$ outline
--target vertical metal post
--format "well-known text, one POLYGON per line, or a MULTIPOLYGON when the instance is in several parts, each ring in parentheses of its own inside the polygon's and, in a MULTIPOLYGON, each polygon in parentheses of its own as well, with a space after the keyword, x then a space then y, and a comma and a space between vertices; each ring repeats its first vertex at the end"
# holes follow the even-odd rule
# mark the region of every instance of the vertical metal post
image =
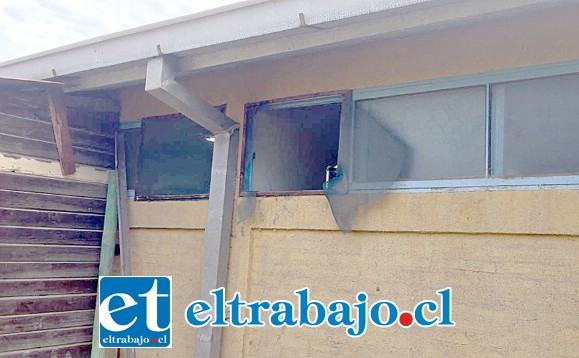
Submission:
MULTIPOLYGON (((239 136, 237 123, 177 82, 174 76, 178 69, 174 67, 176 62, 174 58, 162 57, 152 59, 148 62, 145 88, 147 92, 208 130, 215 135, 208 213, 208 219, 205 232, 204 265, 202 270, 201 299, 208 301, 211 299, 210 291, 226 285, 227 272, 232 224, 239 136)), ((221 341, 221 328, 206 326, 198 330, 195 349, 195 356, 199 358, 219 357, 221 341)))
POLYGON ((491 151, 492 119, 492 98, 491 85, 486 83, 485 90, 485 99, 486 103, 485 110, 485 178, 489 178, 491 175, 491 164, 492 158, 491 151))
POLYGON ((491 143, 492 143, 491 149, 492 155, 491 160, 492 172, 492 176, 503 176, 504 170, 504 140, 505 118, 505 85, 495 85, 493 88, 493 95, 492 104, 493 110, 491 111, 492 121, 491 143))
MULTIPOLYGON (((201 292, 200 300, 211 301, 210 291, 226 285, 232 223, 237 165, 239 134, 237 129, 232 133, 223 133, 215 135, 209 202, 204 251, 204 264, 202 273, 201 292)), ((195 358, 218 358, 220 355, 222 328, 207 325, 198 329, 195 348, 195 358)))

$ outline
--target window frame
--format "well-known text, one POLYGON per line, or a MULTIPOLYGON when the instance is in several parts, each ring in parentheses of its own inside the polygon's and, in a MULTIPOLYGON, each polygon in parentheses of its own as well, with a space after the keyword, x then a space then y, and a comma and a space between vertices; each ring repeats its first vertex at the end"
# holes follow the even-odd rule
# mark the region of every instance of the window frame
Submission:
MULTIPOLYGON (((464 75, 386 86, 382 86, 353 90, 352 98, 354 103, 351 117, 348 124, 350 133, 347 146, 352 147, 354 135, 354 126, 356 122, 356 102, 367 100, 415 94, 480 86, 486 86, 485 123, 485 178, 441 179, 414 181, 397 181, 393 183, 358 183, 353 181, 354 174, 349 177, 350 192, 355 193, 360 193, 382 191, 409 192, 452 191, 509 190, 563 189, 579 189, 579 175, 562 175, 518 177, 507 178, 493 177, 493 160, 497 154, 503 156, 502 148, 492 145, 493 130, 492 125, 492 86, 504 83, 573 74, 579 73, 579 61, 569 61, 528 67, 502 70, 472 75, 464 75)), ((350 157, 347 162, 351 173, 354 168, 353 163, 354 158, 350 157)), ((340 151, 345 143, 340 141, 340 151)), ((341 132, 345 129, 340 127, 341 132)))
POLYGON ((339 103, 342 105, 340 119, 340 135, 338 157, 341 153, 342 139, 342 135, 341 131, 344 126, 345 115, 344 106, 351 106, 352 90, 341 90, 337 91, 323 92, 275 99, 249 103, 245 104, 244 115, 241 154, 239 189, 239 196, 243 197, 246 196, 271 197, 280 196, 299 196, 324 195, 324 189, 314 190, 274 191, 255 191, 245 190, 250 187, 251 171, 246 168, 248 163, 247 156, 248 150, 251 145, 251 138, 252 134, 251 129, 253 117, 257 109, 264 108, 277 109, 307 107, 326 104, 335 104, 339 103))
MULTIPOLYGON (((142 151, 144 131, 144 120, 160 118, 164 119, 179 118, 184 116, 179 113, 170 113, 172 114, 144 117, 138 120, 126 121, 121 121, 119 127, 119 132, 122 136, 122 139, 125 140, 125 133, 132 130, 139 130, 140 144, 138 150, 136 181, 135 188, 128 189, 135 192, 130 194, 134 201, 141 201, 145 202, 152 201, 186 201, 209 200, 209 193, 205 194, 159 194, 143 196, 138 196, 137 194, 141 189, 141 183, 139 179, 141 174, 142 159, 141 155, 142 151)), ((226 104, 217 107, 215 107, 223 112, 226 110, 226 104)), ((124 164, 127 165, 127 159, 124 164)))

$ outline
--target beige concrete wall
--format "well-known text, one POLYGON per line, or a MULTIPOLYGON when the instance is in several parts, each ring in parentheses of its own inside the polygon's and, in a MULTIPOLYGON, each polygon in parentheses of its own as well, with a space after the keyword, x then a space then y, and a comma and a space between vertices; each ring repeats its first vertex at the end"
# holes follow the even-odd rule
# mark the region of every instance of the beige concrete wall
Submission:
POLYGON ((353 234, 337 233, 325 200, 316 197, 283 199, 267 198, 261 200, 255 215, 234 237, 231 270, 248 272, 244 278, 232 275, 229 285, 243 290, 248 301, 259 299, 292 299, 291 290, 308 286, 314 298, 326 302, 337 299, 353 300, 358 291, 368 292, 370 302, 386 298, 395 301, 401 309, 411 309, 419 300, 436 298, 435 291, 449 286, 453 288, 453 313, 457 326, 450 329, 395 328, 381 329, 373 327, 360 339, 348 338, 343 329, 319 328, 250 329, 243 333, 236 329, 226 330, 225 357, 248 356, 298 357, 465 356, 573 356, 579 345, 577 292, 579 287, 579 221, 579 192, 575 191, 498 192, 393 194, 378 203, 364 207, 355 220, 353 234))
MULTIPOLYGON (((471 356, 574 356, 579 349, 579 191, 565 190, 392 194, 359 210, 352 234, 339 233, 324 196, 259 198, 255 215, 241 224, 234 220, 227 292, 240 291, 246 300, 290 298, 293 290, 309 285, 315 298, 325 301, 341 298, 353 301, 358 290, 370 293, 370 300, 390 299, 407 309, 422 299, 432 299, 436 290, 449 286, 453 287, 455 328, 372 329, 360 339, 348 338, 341 328, 298 329, 294 328, 225 329, 222 347, 224 357, 471 356)), ((228 115, 241 122, 245 103, 318 92, 391 84, 567 60, 579 59, 577 3, 564 8, 393 39, 343 49, 250 65, 193 76, 182 82, 213 104, 228 103, 228 115)), ((172 274, 178 300, 191 301, 197 299, 207 205, 202 202, 135 203, 131 205, 132 247, 136 273, 172 274)), ((123 121, 173 112, 136 87, 123 92, 123 121)), ((170 351, 138 351, 138 357, 170 357, 191 356, 195 330, 183 326, 180 309, 176 304, 174 348, 170 351)))
POLYGON ((172 276, 173 288, 173 347, 169 351, 161 349, 138 350, 137 357, 185 357, 192 356, 194 351, 196 330, 189 326, 183 318, 185 309, 190 302, 199 298, 199 294, 204 244, 204 228, 207 217, 207 201, 180 201, 178 202, 155 202, 151 203, 133 202, 129 204, 129 218, 131 229, 131 266, 133 275, 153 275, 172 276))

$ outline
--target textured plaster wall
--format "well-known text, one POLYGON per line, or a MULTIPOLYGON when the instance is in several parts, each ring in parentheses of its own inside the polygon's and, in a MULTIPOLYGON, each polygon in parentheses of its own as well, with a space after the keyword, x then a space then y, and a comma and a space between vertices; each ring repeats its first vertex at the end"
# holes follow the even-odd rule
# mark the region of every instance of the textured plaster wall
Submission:
POLYGON ((189 202, 159 202, 149 203, 133 202, 129 207, 129 219, 131 227, 131 263, 133 275, 161 275, 172 276, 173 290, 173 348, 166 350, 161 349, 137 350, 137 357, 189 357, 193 355, 195 343, 196 330, 187 325, 183 317, 185 309, 190 302, 199 298, 204 244, 204 228, 207 216, 207 202, 189 202), (198 203, 202 205, 191 205, 198 203))
MULTIPOLYGON (((324 196, 259 198, 255 215, 241 224, 234 220, 227 289, 230 294, 238 290, 248 300, 292 298, 292 291, 309 285, 315 298, 324 301, 353 298, 358 291, 368 291, 371 300, 390 299, 407 309, 422 299, 435 299, 435 290, 453 286, 455 329, 373 328, 359 339, 347 338, 343 330, 324 327, 316 329, 225 329, 222 346, 223 357, 458 356, 575 356, 579 348, 579 190, 541 190, 537 191, 506 191, 393 194, 361 209, 354 222, 354 233, 344 235, 338 231, 324 196)), ((577 3, 562 9, 547 10, 539 14, 512 17, 324 52, 197 75, 182 80, 187 86, 213 104, 227 103, 227 115, 241 122, 245 103, 318 92, 391 84, 567 60, 579 59, 577 3)), ((204 201, 187 202, 137 203, 130 205, 134 272, 173 275, 179 304, 197 299, 207 205, 204 201)), ((123 92, 123 121, 174 112, 136 87, 123 92)), ((174 305, 175 341, 172 351, 138 351, 138 357, 191 357, 195 331, 183 325, 181 307, 174 305)))
POLYGON ((578 268, 579 246, 576 239, 550 236, 522 237, 507 235, 488 235, 380 232, 343 235, 339 233, 301 230, 284 231, 267 229, 252 231, 250 250, 254 258, 249 278, 248 300, 263 298, 297 300, 289 294, 290 288, 310 287, 312 298, 326 303, 339 298, 355 302, 355 295, 359 290, 368 293, 370 302, 392 299, 402 309, 412 309, 417 302, 424 299, 439 301, 436 291, 447 286, 453 287, 453 317, 458 327, 447 329, 427 329, 416 327, 406 330, 396 326, 389 328, 370 327, 364 336, 358 339, 348 338, 343 328, 264 329, 254 328, 248 330, 243 337, 243 356, 263 357, 265 351, 269 357, 307 357, 460 356, 464 357, 487 356, 571 356, 577 352, 577 289, 579 281, 574 273, 578 268))

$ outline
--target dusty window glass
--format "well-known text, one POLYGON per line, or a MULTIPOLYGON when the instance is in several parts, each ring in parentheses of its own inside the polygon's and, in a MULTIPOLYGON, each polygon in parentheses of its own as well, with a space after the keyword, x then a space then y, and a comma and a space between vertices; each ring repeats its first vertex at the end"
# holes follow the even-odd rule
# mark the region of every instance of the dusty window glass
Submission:
POLYGON ((327 166, 336 165, 339 143, 339 134, 341 103, 304 106, 295 108, 257 107, 249 117, 245 157, 245 190, 260 192, 278 192, 312 190, 322 190, 325 179, 327 166))
POLYGON ((138 181, 136 189, 136 199, 162 199, 183 198, 209 194, 212 164, 213 144, 210 140, 212 135, 205 129, 184 116, 178 115, 143 119, 142 136, 140 145, 138 169, 138 181))
POLYGON ((480 178, 485 176, 485 141, 486 87, 475 87, 447 90, 358 101, 356 105, 354 136, 353 182, 376 182, 389 170, 389 163, 395 163, 400 156, 396 151, 388 148, 404 148, 406 152, 398 180, 428 180, 458 178, 480 178), (390 135, 388 141, 376 141, 371 138, 377 131, 371 127, 378 125, 390 135))
POLYGON ((569 75, 502 84, 492 86, 493 151, 492 166, 494 175, 506 177, 579 174, 579 74, 569 75))

